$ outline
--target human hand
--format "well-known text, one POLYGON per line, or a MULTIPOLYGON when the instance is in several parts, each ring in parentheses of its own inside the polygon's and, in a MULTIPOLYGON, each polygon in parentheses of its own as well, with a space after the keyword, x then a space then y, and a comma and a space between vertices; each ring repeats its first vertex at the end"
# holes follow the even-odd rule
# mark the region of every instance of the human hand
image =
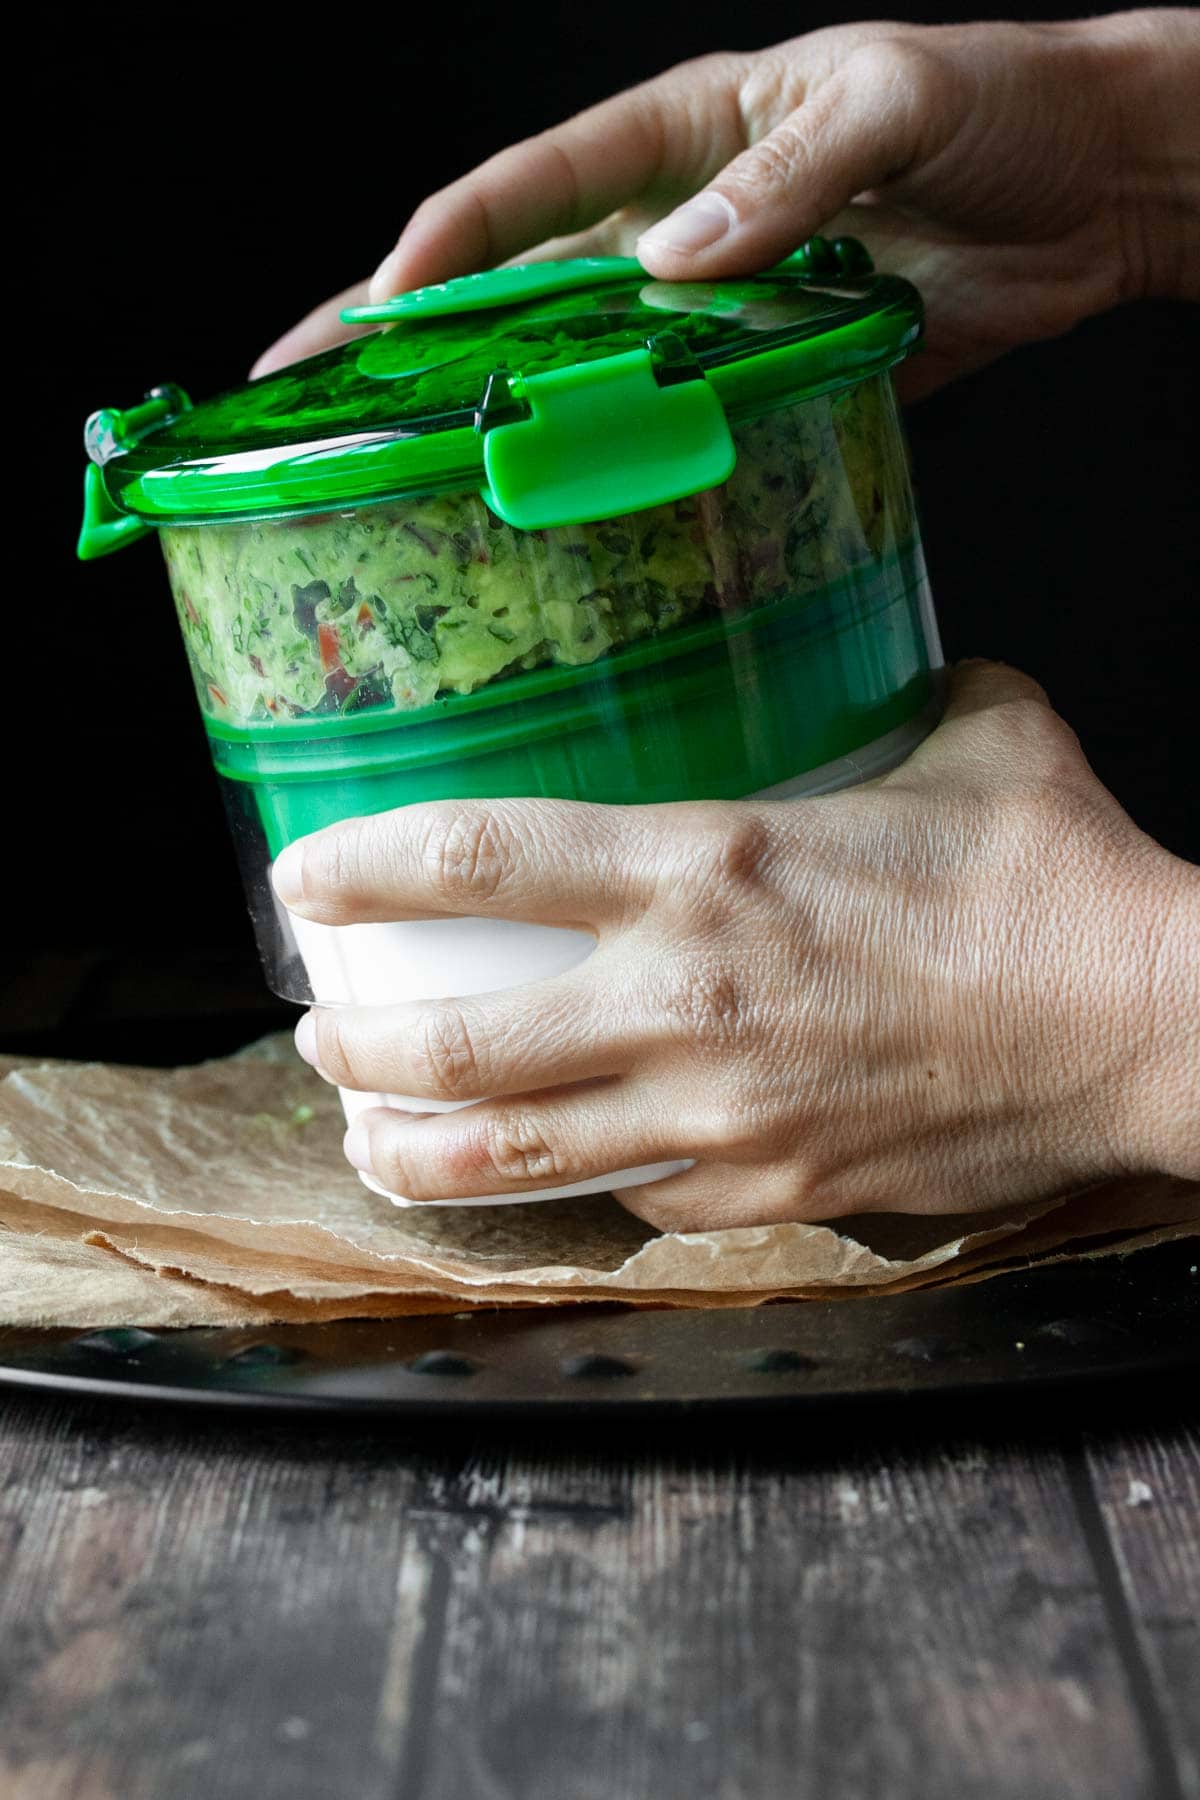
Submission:
POLYGON ((960 1212, 1042 1194, 1118 1172, 1153 1169, 1200 1177, 1200 876, 1144 837, 1090 772, 1073 735, 1031 680, 1002 666, 969 663, 956 671, 945 721, 900 769, 866 786, 811 800, 612 808, 532 799, 422 805, 337 825, 298 843, 275 863, 279 897, 302 917, 330 924, 476 914, 589 929, 599 940, 593 956, 566 974, 522 989, 396 1007, 315 1009, 297 1030, 300 1053, 340 1086, 482 1104, 426 1117, 373 1108, 347 1133, 347 1155, 385 1187, 424 1201, 569 1184, 615 1168, 695 1156, 691 1171, 618 1195, 632 1212, 667 1230, 837 1217, 859 1211, 960 1212))
POLYGON ((650 274, 667 280, 730 277, 770 266, 817 230, 863 237, 879 265, 911 277, 927 301, 926 352, 901 369, 901 392, 913 398, 1023 342, 1054 335, 1123 299, 1151 293, 1200 293, 1200 13, 1186 9, 1155 9, 1051 26, 998 23, 934 27, 872 22, 820 30, 757 53, 720 53, 687 62, 496 156, 420 205, 375 275, 317 309, 259 358, 258 375, 353 335, 337 321, 340 308, 501 263, 567 255, 636 253, 650 274))

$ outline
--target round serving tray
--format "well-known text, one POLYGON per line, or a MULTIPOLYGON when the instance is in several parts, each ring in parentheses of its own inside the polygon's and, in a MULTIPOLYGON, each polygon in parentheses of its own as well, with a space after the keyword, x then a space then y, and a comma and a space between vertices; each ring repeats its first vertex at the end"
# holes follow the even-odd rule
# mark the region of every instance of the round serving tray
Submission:
POLYGON ((299 1415, 315 1412, 529 1414, 795 1406, 977 1393, 1067 1382, 1162 1375, 1200 1364, 1200 1243, 1192 1240, 1105 1260, 1035 1268, 967 1286, 885 1297, 799 1302, 707 1312, 614 1307, 520 1307, 405 1319, 254 1329, 44 1331, 0 1329, 0 1386, 181 1404, 267 1408, 299 1415))

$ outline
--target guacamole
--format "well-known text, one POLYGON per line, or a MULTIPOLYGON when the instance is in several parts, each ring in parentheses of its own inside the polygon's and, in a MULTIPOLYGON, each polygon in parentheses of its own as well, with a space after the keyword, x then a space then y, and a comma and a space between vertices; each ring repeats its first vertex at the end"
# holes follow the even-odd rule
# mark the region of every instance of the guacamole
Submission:
POLYGON ((911 534, 906 461, 888 378, 880 376, 845 392, 789 406, 735 427, 737 466, 723 487, 631 515, 574 527, 520 533, 498 519, 475 492, 417 496, 332 513, 162 529, 167 568, 202 707, 211 718, 232 727, 373 709, 406 712, 540 665, 588 665, 612 650, 701 615, 742 612, 790 594, 812 594, 911 534))

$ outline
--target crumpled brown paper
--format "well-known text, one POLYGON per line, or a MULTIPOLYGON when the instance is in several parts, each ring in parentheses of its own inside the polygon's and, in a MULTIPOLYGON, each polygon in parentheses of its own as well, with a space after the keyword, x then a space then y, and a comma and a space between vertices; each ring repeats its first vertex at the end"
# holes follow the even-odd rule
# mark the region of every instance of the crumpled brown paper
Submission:
POLYGON ((174 1070, 0 1060, 0 1324, 39 1326, 263 1324, 460 1309, 465 1305, 597 1301, 694 1306, 748 1305, 775 1298, 870 1294, 971 1279, 1066 1254, 1106 1254, 1200 1231, 1200 1185, 1159 1177, 1109 1184, 1063 1198, 960 1217, 871 1216, 827 1226, 798 1224, 660 1236, 605 1196, 500 1208, 397 1209, 362 1186, 341 1156, 342 1119, 335 1092, 299 1061, 286 1037, 270 1039, 233 1058, 174 1070))

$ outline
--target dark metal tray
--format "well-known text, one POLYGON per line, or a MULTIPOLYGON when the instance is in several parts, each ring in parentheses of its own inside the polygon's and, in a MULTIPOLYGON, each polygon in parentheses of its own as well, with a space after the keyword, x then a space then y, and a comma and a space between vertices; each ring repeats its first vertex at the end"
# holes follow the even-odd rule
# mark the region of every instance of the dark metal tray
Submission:
POLYGON ((0 1384, 147 1401, 266 1408, 295 1413, 364 1411, 381 1414, 677 1411, 962 1395, 1055 1383, 1160 1375, 1200 1365, 1200 1243, 1184 1241, 1121 1258, 1033 1269, 969 1286, 886 1298, 773 1304, 761 1308, 703 1312, 596 1307, 503 1309, 436 1317, 258 1329, 55 1331, 0 1330, 0 1384))

